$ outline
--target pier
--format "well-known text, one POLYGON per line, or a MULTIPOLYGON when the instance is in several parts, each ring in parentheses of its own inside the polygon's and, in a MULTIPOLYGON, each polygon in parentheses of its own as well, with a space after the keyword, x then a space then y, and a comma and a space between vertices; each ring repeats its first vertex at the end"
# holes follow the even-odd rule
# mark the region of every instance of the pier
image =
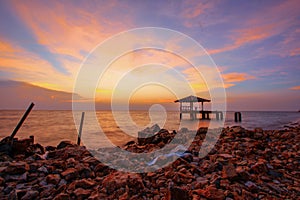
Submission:
POLYGON ((200 119, 207 120, 211 119, 211 116, 209 115, 214 114, 216 119, 219 120, 223 120, 223 112, 221 111, 210 111, 204 110, 203 104, 205 103, 203 102, 210 102, 210 100, 199 97, 193 96, 192 95, 175 101, 174 100, 175 103, 179 102, 180 104, 180 121, 182 118, 184 113, 185 114, 189 114, 191 120, 196 120, 198 114, 200 119), (197 105, 197 104, 201 103, 201 108, 199 109, 197 105))

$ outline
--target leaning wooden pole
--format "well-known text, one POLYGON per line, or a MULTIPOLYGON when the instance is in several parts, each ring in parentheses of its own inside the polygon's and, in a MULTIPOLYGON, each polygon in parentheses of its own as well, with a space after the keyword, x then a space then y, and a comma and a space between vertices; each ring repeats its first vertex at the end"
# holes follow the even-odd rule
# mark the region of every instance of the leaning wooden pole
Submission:
POLYGON ((82 112, 81 120, 79 130, 77 142, 77 145, 80 145, 81 140, 81 136, 82 132, 83 124, 85 112, 82 112))
POLYGON ((13 131, 10 137, 10 140, 12 143, 13 139, 22 125, 25 120, 31 111, 34 105, 33 101, 27 109, 23 116, 20 120, 19 122, 13 131))

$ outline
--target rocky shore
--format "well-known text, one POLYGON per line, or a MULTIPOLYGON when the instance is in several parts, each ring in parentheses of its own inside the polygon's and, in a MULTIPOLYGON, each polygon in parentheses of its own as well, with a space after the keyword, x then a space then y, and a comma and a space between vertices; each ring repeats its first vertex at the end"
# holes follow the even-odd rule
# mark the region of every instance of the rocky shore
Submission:
MULTIPOLYGON (((5 152, 0 153, 0 199, 49 199, 53 200, 72 199, 162 199, 170 200, 197 199, 294 199, 300 198, 300 126, 288 127, 284 130, 265 131, 259 128, 250 131, 238 126, 224 128, 218 142, 210 153, 203 158, 199 158, 197 154, 208 130, 200 127, 192 144, 185 154, 169 165, 154 172, 142 173, 131 173, 121 172, 110 168, 99 162, 84 146, 80 146, 63 141, 56 147, 44 147, 31 144, 26 151, 13 155, 9 155, 5 152)), ((157 133, 149 138, 128 142, 123 148, 131 152, 146 152, 161 148, 173 138, 178 133, 156 129, 157 133)))

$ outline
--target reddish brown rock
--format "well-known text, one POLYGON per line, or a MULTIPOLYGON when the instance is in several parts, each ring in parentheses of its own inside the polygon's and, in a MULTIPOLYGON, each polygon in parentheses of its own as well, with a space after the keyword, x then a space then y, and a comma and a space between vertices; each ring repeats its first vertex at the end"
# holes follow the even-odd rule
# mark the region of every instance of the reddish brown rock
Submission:
POLYGON ((61 174, 66 180, 70 180, 78 178, 79 175, 77 170, 74 168, 68 168, 68 169, 61 173, 61 174))
POLYGON ((264 160, 260 160, 252 166, 251 169, 252 172, 257 174, 262 173, 266 173, 268 170, 265 163, 267 162, 264 160))
POLYGON ((80 179, 82 180, 76 180, 75 183, 75 187, 77 188, 81 187, 80 188, 86 189, 91 188, 96 184, 94 181, 85 179, 80 179))
POLYGON ((224 179, 228 178, 231 179, 236 177, 237 175, 236 170, 233 164, 231 163, 227 165, 224 165, 223 167, 222 174, 222 178, 226 178, 224 179))
POLYGON ((46 178, 47 183, 53 184, 56 185, 60 182, 61 179, 59 174, 49 174, 46 178))
POLYGON ((166 200, 181 200, 185 199, 186 200, 190 199, 189 194, 189 192, 185 189, 184 189, 177 187, 173 187, 169 189, 166 200))
POLYGON ((105 177, 103 181, 103 187, 106 188, 107 192, 110 193, 111 193, 116 190, 122 188, 126 186, 135 193, 144 190, 145 187, 142 180, 141 176, 138 174, 130 173, 118 172, 114 172, 105 177))
POLYGON ((39 194, 39 192, 35 190, 28 190, 25 195, 20 199, 23 200, 28 200, 37 199, 37 198, 39 194))
POLYGON ((9 164, 4 171, 4 173, 14 175, 18 174, 22 174, 27 171, 29 170, 29 165, 25 162, 10 162, 9 164))
POLYGON ((194 194, 196 194, 209 199, 219 200, 223 200, 225 197, 223 190, 218 189, 213 186, 208 186, 207 188, 203 189, 194 190, 193 193, 194 194))
POLYGON ((69 200, 70 198, 69 194, 63 193, 61 193, 56 196, 55 197, 53 200, 69 200))
POLYGON ((86 199, 90 196, 91 192, 91 190, 84 189, 80 188, 77 188, 73 193, 76 197, 78 199, 86 199))

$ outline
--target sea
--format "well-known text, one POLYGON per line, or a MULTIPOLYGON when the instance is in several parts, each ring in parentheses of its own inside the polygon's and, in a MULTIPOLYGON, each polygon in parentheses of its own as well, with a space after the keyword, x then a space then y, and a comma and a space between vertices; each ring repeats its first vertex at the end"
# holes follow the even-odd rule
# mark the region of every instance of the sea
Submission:
MULTIPOLYGON (((170 131, 174 130, 178 130, 183 127, 191 129, 195 129, 195 127, 208 127, 212 124, 219 121, 213 118, 210 120, 190 120, 188 115, 184 115, 181 121, 179 117, 179 112, 175 111, 160 112, 134 111, 127 112, 123 111, 116 111, 112 113, 111 111, 95 111, 97 112, 87 111, 83 123, 83 128, 81 134, 90 140, 94 138, 97 138, 97 146, 106 146, 107 140, 101 140, 96 135, 100 132, 106 136, 114 145, 121 146, 130 141, 136 139, 138 132, 155 124, 170 131), (88 119, 90 114, 96 117, 97 122, 88 119)), ((78 135, 78 129, 80 122, 77 111, 77 120, 74 120, 73 111, 33 110, 29 115, 15 136, 20 139, 33 135, 35 139, 35 143, 39 143, 45 146, 54 146, 58 145, 60 141, 67 140, 76 143, 78 135)), ((225 127, 240 126, 249 129, 253 129, 259 127, 265 130, 271 130, 284 129, 290 126, 294 126, 300 123, 300 112, 279 112, 245 111, 240 113, 242 114, 242 122, 234 122, 234 112, 226 112, 224 123, 221 124, 225 127)), ((0 139, 11 135, 14 129, 23 115, 24 111, 14 110, 0 110, 0 139)))

